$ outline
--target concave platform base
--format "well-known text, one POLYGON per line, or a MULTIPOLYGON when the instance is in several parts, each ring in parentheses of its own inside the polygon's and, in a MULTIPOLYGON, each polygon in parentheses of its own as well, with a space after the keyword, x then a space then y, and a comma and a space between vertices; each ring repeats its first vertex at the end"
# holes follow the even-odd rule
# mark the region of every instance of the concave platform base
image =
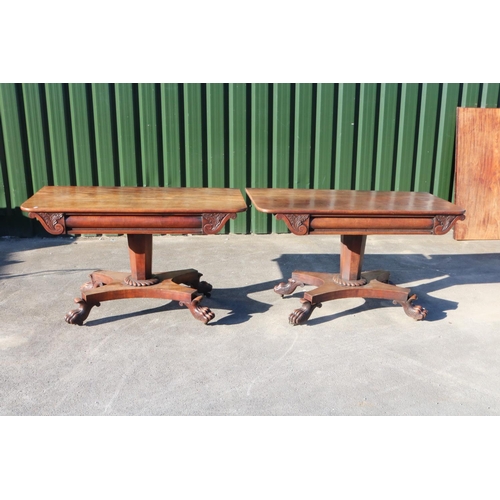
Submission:
POLYGON ((393 300, 394 303, 402 306, 406 314, 416 320, 423 320, 427 314, 427 310, 420 306, 412 304, 412 301, 417 299, 417 295, 412 295, 410 288, 403 288, 389 283, 389 272, 382 270, 362 272, 359 279, 353 280, 346 280, 344 284, 339 284, 339 274, 301 271, 294 271, 287 283, 280 283, 274 287, 274 291, 282 296, 293 293, 298 286, 302 287, 306 285, 312 285, 318 287, 313 290, 305 292, 301 300, 302 306, 291 313, 288 321, 293 325, 300 325, 305 324, 316 307, 321 307, 322 302, 343 298, 354 297, 384 299, 393 300))
POLYGON ((87 318, 93 306, 100 306, 100 302, 110 300, 130 298, 155 298, 179 301, 180 305, 186 306, 191 312, 194 318, 206 324, 216 316, 208 307, 202 307, 200 303, 204 295, 209 296, 212 289, 210 284, 200 280, 202 274, 194 269, 186 269, 156 274, 145 281, 131 280, 131 273, 108 271, 96 271, 90 275, 91 281, 81 286, 82 298, 76 298, 75 303, 79 306, 66 314, 65 321, 71 324, 82 325, 87 318))

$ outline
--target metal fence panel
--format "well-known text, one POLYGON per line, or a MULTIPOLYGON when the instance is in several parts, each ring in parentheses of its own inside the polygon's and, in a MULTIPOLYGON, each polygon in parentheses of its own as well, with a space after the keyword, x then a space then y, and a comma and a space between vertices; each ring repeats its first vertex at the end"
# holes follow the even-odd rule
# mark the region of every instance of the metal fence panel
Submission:
MULTIPOLYGON (((456 107, 500 107, 500 87, 499 83, 201 83, 79 83, 21 84, 0 83, 0 234, 31 234, 38 226, 20 214, 19 205, 44 184, 151 186, 235 187, 244 191, 245 186, 266 187, 426 191, 449 200, 453 200, 456 107)), ((249 233, 287 232, 286 225, 250 207, 247 213, 241 214, 225 228, 224 232, 249 233)))
POLYGON ((174 83, 160 85, 161 113, 161 135, 163 171, 163 183, 165 187, 179 187, 183 185, 182 176, 182 161, 183 155, 181 149, 181 120, 179 96, 179 85, 174 83))
POLYGON ((397 84, 381 84, 378 95, 378 120, 377 118, 378 129, 376 145, 376 156, 375 177, 374 190, 385 191, 394 189, 394 170, 397 141, 398 103, 400 98, 397 84))
POLYGON ((98 183, 102 186, 112 186, 120 184, 119 175, 118 162, 114 155, 115 138, 113 133, 116 129, 116 122, 113 118, 112 104, 114 104, 111 93, 114 88, 112 85, 102 83, 92 84, 92 103, 95 150, 97 165, 98 183))
POLYGON ((442 91, 441 104, 439 110, 439 124, 438 133, 436 138, 437 146, 437 157, 435 163, 435 171, 431 190, 433 194, 445 199, 451 200, 453 187, 454 175, 454 157, 456 129, 456 109, 459 104, 460 89, 458 84, 442 84, 442 91))
POLYGON ((53 183, 57 185, 67 185, 74 183, 74 169, 70 165, 71 159, 70 148, 68 116, 68 111, 66 95, 62 84, 46 84, 45 89, 48 126, 50 158, 51 159, 53 183))
MULTIPOLYGON (((264 188, 269 186, 271 176, 270 165, 270 156, 271 146, 269 138, 271 126, 269 118, 270 114, 269 105, 270 99, 269 84, 258 83, 251 86, 251 116, 250 121, 251 131, 250 135, 251 145, 251 185, 255 187, 260 187, 264 188)), ((251 221, 251 232, 256 233, 267 233, 271 230, 270 219, 269 215, 253 210, 250 215, 251 221)))
POLYGON ((4 190, 2 198, 5 204, 0 209, 7 209, 7 215, 10 215, 11 209, 20 205, 32 191, 32 183, 29 168, 28 152, 26 147, 24 119, 22 108, 18 100, 18 90, 12 85, 0 85, 0 116, 2 152, 2 171, 4 190))
POLYGON ((93 115, 90 113, 91 101, 89 97, 90 93, 90 85, 82 84, 69 84, 68 88, 70 105, 71 129, 71 136, 73 143, 73 161, 75 168, 76 185, 98 185, 93 138, 93 132, 91 133, 91 124, 93 124, 93 115))
POLYGON ((415 175, 414 190, 430 192, 432 180, 432 166, 434 163, 434 155, 435 151, 434 147, 435 141, 438 111, 438 105, 440 92, 440 88, 439 84, 424 84, 422 87, 420 109, 420 125, 418 129, 417 145, 415 163, 415 175))
POLYGON ((185 176, 187 185, 193 187, 202 187, 204 184, 204 160, 203 156, 204 142, 203 116, 202 95, 202 85, 195 83, 184 84, 184 113, 185 135, 185 176))
MULTIPOLYGON (((229 187, 243 190, 248 185, 247 180, 247 174, 249 174, 249 168, 248 155, 250 148, 248 141, 248 117, 250 114, 247 103, 247 84, 229 84, 229 159, 229 187)), ((240 213, 236 219, 230 221, 230 230, 239 233, 244 233, 248 232, 248 222, 249 218, 247 213, 240 213)))
POLYGON ((316 189, 325 188, 331 188, 333 181, 333 166, 334 162, 333 158, 334 132, 334 123, 336 107, 336 84, 318 84, 316 92, 316 101, 314 151, 314 169, 313 176, 314 178, 312 187, 316 189))
POLYGON ((374 189, 374 171, 375 149, 376 126, 377 122, 376 118, 377 88, 377 84, 361 84, 359 90, 358 105, 359 107, 357 123, 355 121, 355 126, 357 138, 355 152, 355 174, 354 188, 358 190, 369 190, 374 189))
POLYGON ((336 148, 335 163, 334 167, 335 177, 334 187, 337 189, 351 189, 353 184, 354 164, 353 160, 355 151, 354 147, 356 118, 356 84, 340 84, 338 91, 338 105, 336 135, 336 148))
POLYGON ((139 147, 140 141, 136 141, 136 131, 137 127, 135 113, 134 90, 132 84, 121 83, 115 85, 116 115, 117 140, 118 158, 120 181, 120 186, 137 186, 143 184, 139 182, 140 176, 140 169, 138 169, 138 165, 139 147))

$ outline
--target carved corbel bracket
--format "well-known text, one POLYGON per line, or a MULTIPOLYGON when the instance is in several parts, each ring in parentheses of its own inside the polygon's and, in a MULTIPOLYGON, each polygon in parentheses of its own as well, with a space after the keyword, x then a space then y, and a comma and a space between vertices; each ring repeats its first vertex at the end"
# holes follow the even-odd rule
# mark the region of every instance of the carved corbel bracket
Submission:
POLYGON ((64 234, 66 230, 64 216, 64 214, 60 213, 40 213, 30 212, 29 215, 30 218, 35 218, 41 223, 45 230, 51 234, 56 235, 64 234))
POLYGON ((461 215, 457 216, 453 215, 436 215, 434 218, 434 222, 433 233, 437 235, 442 235, 447 233, 453 226, 458 220, 464 220, 466 215, 461 215))
POLYGON ((202 229, 204 234, 215 234, 220 231, 225 224, 229 219, 236 219, 236 213, 203 213, 202 216, 202 229))
POLYGON ((276 214, 276 220, 283 220, 292 233, 299 235, 305 235, 309 233, 310 215, 306 214, 283 214, 279 213, 281 214, 276 214))

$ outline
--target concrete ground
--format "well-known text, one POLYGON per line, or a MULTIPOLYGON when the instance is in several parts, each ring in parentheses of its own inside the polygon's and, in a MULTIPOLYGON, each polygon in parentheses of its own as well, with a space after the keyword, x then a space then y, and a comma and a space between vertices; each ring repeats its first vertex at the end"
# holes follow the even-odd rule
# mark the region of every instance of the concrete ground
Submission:
POLYGON ((195 320, 185 307, 155 299, 114 300, 93 308, 83 327, 67 324, 63 319, 90 273, 96 269, 129 270, 126 237, 0 238, 0 415, 315 415, 462 415, 479 416, 500 414, 500 241, 454 241, 452 233, 442 236, 370 236, 367 240, 364 269, 390 269, 392 282, 411 288, 420 298, 415 302, 430 310, 426 320, 417 322, 406 316, 402 308, 383 300, 344 299, 327 302, 314 311, 307 325, 294 327, 288 324, 288 315, 299 305, 300 289, 283 299, 272 291, 273 285, 290 277, 294 269, 337 272, 339 261, 339 236, 254 235, 154 236, 153 272, 195 267, 214 288, 211 296, 202 300, 217 316, 207 325, 195 320))

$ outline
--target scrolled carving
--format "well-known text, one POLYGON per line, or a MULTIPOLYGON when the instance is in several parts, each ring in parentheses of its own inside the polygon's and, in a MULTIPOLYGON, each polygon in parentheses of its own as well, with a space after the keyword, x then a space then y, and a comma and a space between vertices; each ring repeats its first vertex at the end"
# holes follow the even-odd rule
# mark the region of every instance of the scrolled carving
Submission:
POLYGON ((299 235, 304 235, 308 234, 309 230, 309 222, 310 218, 309 214, 283 214, 279 213, 281 214, 276 214, 276 220, 283 220, 287 226, 294 234, 299 235))
POLYGON ((436 215, 434 218, 434 234, 438 235, 442 235, 447 233, 453 226, 457 220, 465 220, 465 215, 456 216, 454 215, 436 215))
POLYGON ((401 305, 408 316, 418 321, 425 319, 427 315, 428 311, 423 307, 417 304, 413 304, 413 301, 418 299, 417 294, 413 294, 408 297, 406 301, 400 301, 394 300, 393 303, 401 305))
POLYGON ((65 229, 64 214, 60 213, 38 213, 30 212, 29 216, 32 218, 36 218, 42 225, 50 234, 59 235, 65 233, 66 227, 65 229))
POLYGON ((202 216, 202 226, 204 234, 215 234, 220 231, 225 224, 229 219, 236 219, 236 213, 204 213, 202 216))
POLYGON ((295 291, 296 288, 300 286, 302 287, 306 286, 301 282, 292 278, 288 278, 288 282, 281 282, 274 287, 274 292, 281 295, 284 299, 284 295, 291 294, 295 291))

